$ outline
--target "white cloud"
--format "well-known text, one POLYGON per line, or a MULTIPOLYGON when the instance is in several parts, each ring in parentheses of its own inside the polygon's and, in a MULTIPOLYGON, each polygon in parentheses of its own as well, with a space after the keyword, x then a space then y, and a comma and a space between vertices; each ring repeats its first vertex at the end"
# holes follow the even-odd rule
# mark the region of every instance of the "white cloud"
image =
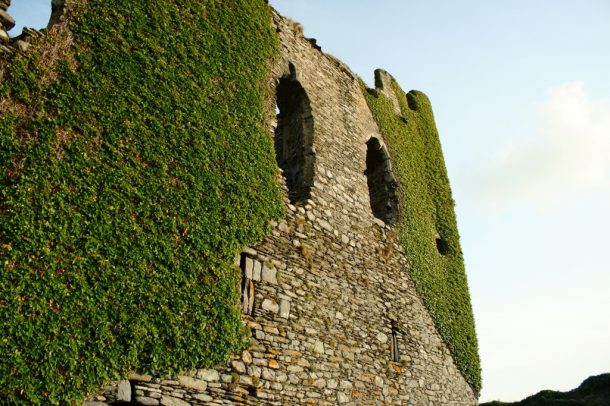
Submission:
POLYGON ((546 101, 537 107, 538 128, 533 130, 528 143, 515 145, 505 149, 488 168, 479 172, 476 188, 483 193, 484 200, 495 205, 516 200, 541 206, 560 204, 576 201, 579 197, 593 193, 602 193, 610 197, 610 102, 592 99, 586 92, 582 81, 565 83, 550 89, 546 101))

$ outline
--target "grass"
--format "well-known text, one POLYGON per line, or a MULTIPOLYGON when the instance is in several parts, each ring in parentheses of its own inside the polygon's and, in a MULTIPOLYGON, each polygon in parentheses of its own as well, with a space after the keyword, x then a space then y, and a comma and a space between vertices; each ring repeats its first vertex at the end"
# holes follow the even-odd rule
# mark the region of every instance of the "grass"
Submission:
POLYGON ((0 343, 0 404, 76 404, 88 393, 132 370, 160 374, 217 364, 244 345, 244 333, 237 307, 239 272, 231 263, 241 248, 264 237, 270 219, 281 217, 282 207, 272 141, 263 124, 269 65, 277 51, 277 40, 271 26, 270 10, 263 0, 159 0, 151 3, 132 0, 92 0, 77 2, 67 19, 30 52, 0 66, 4 79, 0 84, 0 105, 9 107, 0 112, 0 323, 3 333, 0 343))

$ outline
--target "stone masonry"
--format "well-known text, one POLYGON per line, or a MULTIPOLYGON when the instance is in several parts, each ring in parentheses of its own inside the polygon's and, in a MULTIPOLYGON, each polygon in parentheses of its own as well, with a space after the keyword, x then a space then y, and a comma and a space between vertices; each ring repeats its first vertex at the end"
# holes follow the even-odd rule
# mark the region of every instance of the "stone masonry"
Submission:
MULTIPOLYGON (((110 404, 117 400, 144 405, 390 405, 477 405, 476 395, 461 375, 409 278, 409 263, 396 236, 392 218, 384 222, 373 214, 367 179, 367 142, 385 151, 384 143, 364 98, 357 77, 341 62, 321 51, 314 41, 304 38, 298 25, 276 14, 274 20, 281 41, 281 57, 273 68, 274 86, 298 89, 297 99, 281 102, 279 115, 269 132, 275 132, 279 166, 291 161, 293 166, 287 168, 291 190, 284 179, 287 213, 284 219, 274 224, 272 234, 254 247, 247 248, 236 261, 243 273, 242 300, 243 320, 252 330, 252 347, 241 354, 235 354, 227 365, 216 370, 203 369, 163 378, 135 374, 90 400, 85 406, 110 404), (275 128, 291 128, 286 135, 275 128), (289 152, 300 147, 306 151, 289 152)), ((391 163, 382 161, 384 176, 377 176, 370 188, 377 191, 383 178, 391 177, 391 163)), ((389 179, 387 190, 395 185, 395 180, 389 179)), ((387 209, 395 209, 393 199, 387 209)))
MULTIPOLYGON (((85 406, 126 404, 177 406, 204 405, 477 405, 476 395, 460 373, 409 278, 409 263, 396 236, 395 223, 400 210, 395 194, 396 185, 386 147, 365 100, 357 77, 341 62, 323 53, 314 40, 304 38, 298 24, 274 13, 274 22, 281 42, 280 57, 273 67, 271 80, 278 93, 279 116, 271 122, 270 134, 274 134, 279 167, 284 171, 283 183, 287 213, 285 218, 274 224, 270 235, 255 246, 246 248, 236 260, 243 274, 241 307, 244 322, 252 331, 252 346, 217 369, 198 369, 173 376, 157 377, 133 373, 125 380, 108 386, 85 402, 85 406)), ((7 32, 15 23, 6 11, 11 0, 0 0, 0 58, 27 51, 27 38, 35 38, 39 33, 29 29, 20 39, 9 39, 7 32)), ((60 18, 63 0, 53 0, 53 20, 60 18)), ((389 77, 382 73, 382 82, 389 77)), ((396 102, 393 93, 387 95, 396 102)))

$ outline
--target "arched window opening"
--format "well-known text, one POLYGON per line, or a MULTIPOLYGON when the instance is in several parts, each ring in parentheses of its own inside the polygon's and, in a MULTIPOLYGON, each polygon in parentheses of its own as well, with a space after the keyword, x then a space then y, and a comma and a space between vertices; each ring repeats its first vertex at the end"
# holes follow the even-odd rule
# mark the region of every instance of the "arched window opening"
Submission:
POLYGON ((308 96, 302 86, 295 78, 294 68, 291 64, 291 74, 281 78, 277 88, 277 126, 275 132, 275 147, 278 166, 282 169, 288 188, 291 203, 296 203, 308 199, 313 181, 313 175, 315 156, 312 146, 313 140, 313 120, 308 96))
POLYGON ((387 153, 377 138, 371 138, 367 143, 366 168, 365 174, 367 177, 371 208, 374 216, 391 225, 397 222, 399 214, 399 208, 397 195, 396 191, 397 183, 391 171, 391 167, 387 153))

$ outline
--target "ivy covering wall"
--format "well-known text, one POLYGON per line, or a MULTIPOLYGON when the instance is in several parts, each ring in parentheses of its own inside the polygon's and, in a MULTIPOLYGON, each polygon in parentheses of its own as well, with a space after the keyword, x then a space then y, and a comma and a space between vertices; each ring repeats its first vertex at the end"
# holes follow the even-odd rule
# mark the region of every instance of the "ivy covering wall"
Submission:
MULTIPOLYGON (((447 344, 458 367, 465 378, 478 394, 481 387, 481 374, 474 320, 457 228, 454 206, 439 139, 429 100, 423 93, 414 90, 406 94, 392 78, 391 88, 383 90, 396 93, 402 117, 396 113, 390 100, 381 91, 368 89, 362 84, 364 94, 389 150, 394 172, 399 182, 400 209, 399 234, 410 262, 410 274, 420 295, 434 320, 439 332, 447 344)), ((376 71, 376 88, 382 87, 380 71, 376 71)))
POLYGON ((271 135, 262 127, 268 67, 277 51, 277 39, 271 25, 270 9, 263 0, 88 0, 74 1, 68 20, 74 38, 62 37, 68 30, 54 29, 44 41, 0 68, 0 287, 0 404, 68 404, 82 400, 86 393, 132 370, 162 374, 220 363, 245 343, 237 306, 239 270, 231 264, 240 249, 264 237, 269 220, 283 214, 271 135))

